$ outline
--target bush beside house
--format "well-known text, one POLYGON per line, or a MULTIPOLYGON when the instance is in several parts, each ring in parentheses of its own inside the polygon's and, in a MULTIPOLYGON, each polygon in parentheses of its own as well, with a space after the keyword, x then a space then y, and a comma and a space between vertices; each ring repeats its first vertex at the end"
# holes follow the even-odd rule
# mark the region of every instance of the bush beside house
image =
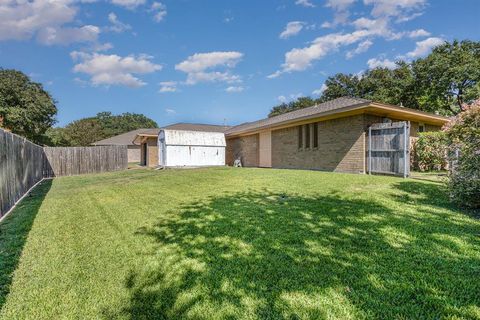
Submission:
POLYGON ((464 107, 464 111, 455 117, 448 123, 444 127, 450 155, 454 155, 454 161, 449 176, 448 186, 452 200, 463 206, 471 208, 480 208, 480 99, 470 105, 464 107))
POLYGON ((442 130, 437 132, 427 132, 419 133, 419 136, 413 146, 413 166, 415 170, 423 171, 442 170, 447 170, 447 147, 446 134, 442 130))

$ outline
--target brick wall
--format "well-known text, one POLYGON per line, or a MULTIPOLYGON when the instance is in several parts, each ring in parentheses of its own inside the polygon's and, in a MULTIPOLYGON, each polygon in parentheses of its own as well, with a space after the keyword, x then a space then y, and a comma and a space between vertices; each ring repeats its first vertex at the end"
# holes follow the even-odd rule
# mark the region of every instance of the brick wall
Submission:
POLYGON ((154 167, 158 166, 158 153, 157 138, 148 138, 147 141, 147 166, 150 167, 154 167))
POLYGON ((257 167, 259 164, 258 140, 259 140, 258 134, 251 135, 242 137, 227 139, 226 154, 226 165, 233 165, 234 160, 240 158, 243 166, 248 167, 257 167))
POLYGON ((128 148, 128 161, 129 163, 136 162, 140 162, 141 147, 137 145, 129 145, 128 148))
MULTIPOLYGON (((357 173, 364 171, 364 116, 362 115, 348 117, 324 121, 318 123, 318 147, 313 149, 313 131, 310 135, 310 149, 299 149, 298 144, 298 126, 272 131, 272 166, 275 168, 294 168, 357 173)), ((311 130, 313 130, 313 126, 310 126, 311 130)))
MULTIPOLYGON (((318 122, 318 148, 313 148, 313 125, 310 125, 310 149, 298 148, 298 126, 291 127, 272 131, 272 168, 308 169, 357 173, 365 172, 366 159, 367 131, 369 125, 383 121, 382 116, 364 114, 318 122)), ((259 143, 258 134, 237 138, 227 139, 226 158, 227 165, 233 165, 234 159, 241 158, 244 166, 259 166, 259 143)), ((413 140, 418 134, 418 123, 411 121, 411 135, 413 140)), ((426 124, 425 131, 435 131, 441 128, 426 124)), ((306 135, 304 131, 303 140, 305 141, 306 135)), ((400 121, 395 119, 391 121, 400 121)))

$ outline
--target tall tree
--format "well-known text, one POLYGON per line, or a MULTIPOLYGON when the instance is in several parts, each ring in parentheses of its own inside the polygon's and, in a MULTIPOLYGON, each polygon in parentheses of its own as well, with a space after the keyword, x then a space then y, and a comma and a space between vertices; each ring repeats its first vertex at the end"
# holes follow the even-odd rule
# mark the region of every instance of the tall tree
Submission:
POLYGON ((158 127, 157 123, 151 119, 142 114, 130 113, 125 113, 118 115, 114 115, 110 112, 102 112, 97 114, 96 118, 97 118, 102 127, 104 135, 107 137, 114 136, 119 134, 137 129, 144 128, 154 128, 158 127))
POLYGON ((54 100, 48 92, 43 88, 41 84, 33 82, 24 73, 14 70, 6 70, 0 68, 0 126, 29 139, 35 142, 42 142, 44 133, 56 122, 55 117, 57 110, 54 100))
POLYGON ((106 138, 101 125, 97 118, 86 118, 74 121, 67 125, 64 130, 64 136, 65 138, 71 146, 87 146, 94 142, 106 138))
POLYGON ((48 140, 50 144, 60 146, 64 145, 79 146, 87 146, 97 141, 130 131, 143 128, 154 128, 158 127, 156 122, 142 114, 130 113, 125 113, 118 115, 114 115, 110 112, 100 112, 94 117, 85 118, 74 121, 70 123, 64 128, 56 128, 52 129, 47 132, 48 140))
MULTIPOLYGON (((326 79, 325 83, 326 87, 321 96, 316 102, 323 102, 344 96, 358 97, 385 103, 399 105, 430 112, 434 112, 444 115, 454 115, 460 113, 462 104, 480 98, 480 42, 466 41, 446 43, 435 48, 427 57, 410 62, 397 61, 395 69, 380 68, 380 67, 368 70, 361 75, 339 73, 326 79)), ((292 106, 301 107, 310 106, 293 101, 288 104, 283 104, 272 108, 270 115, 276 115, 294 110, 292 106)))
POLYGON ((301 97, 296 100, 288 103, 283 103, 277 106, 273 107, 268 116, 271 117, 288 112, 308 107, 315 105, 316 101, 313 99, 309 97, 301 97))
POLYGON ((463 104, 471 102, 480 96, 480 42, 476 42, 465 40, 460 42, 459 41, 447 42, 433 49, 432 53, 425 58, 416 60, 412 63, 420 91, 418 98, 422 109, 429 111, 436 111, 444 115, 458 114, 461 110, 463 104))
POLYGON ((328 77, 325 82, 326 88, 323 92, 321 97, 319 98, 319 102, 323 102, 327 101, 344 96, 358 97, 362 96, 359 90, 360 77, 357 75, 338 73, 333 76, 328 77))

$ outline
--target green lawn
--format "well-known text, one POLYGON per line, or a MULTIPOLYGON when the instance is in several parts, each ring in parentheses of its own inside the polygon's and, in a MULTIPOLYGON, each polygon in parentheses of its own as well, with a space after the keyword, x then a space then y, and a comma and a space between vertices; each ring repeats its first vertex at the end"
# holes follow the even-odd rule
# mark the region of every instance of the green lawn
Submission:
POLYGON ((187 170, 135 170, 98 175, 59 178, 42 184, 0 226, 0 319, 344 319, 381 318, 388 319, 480 319, 480 220, 453 208, 449 203, 442 184, 437 182, 387 177, 286 170, 219 168, 187 170))

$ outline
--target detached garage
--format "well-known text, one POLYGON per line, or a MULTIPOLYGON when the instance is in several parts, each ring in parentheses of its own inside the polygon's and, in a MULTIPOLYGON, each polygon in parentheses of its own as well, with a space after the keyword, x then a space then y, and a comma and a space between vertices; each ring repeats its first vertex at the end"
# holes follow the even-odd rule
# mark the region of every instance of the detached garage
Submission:
POLYGON ((207 132, 183 130, 175 130, 161 129, 158 138, 158 162, 160 166, 169 167, 196 166, 221 166, 225 165, 225 150, 226 144, 224 132, 207 132))

